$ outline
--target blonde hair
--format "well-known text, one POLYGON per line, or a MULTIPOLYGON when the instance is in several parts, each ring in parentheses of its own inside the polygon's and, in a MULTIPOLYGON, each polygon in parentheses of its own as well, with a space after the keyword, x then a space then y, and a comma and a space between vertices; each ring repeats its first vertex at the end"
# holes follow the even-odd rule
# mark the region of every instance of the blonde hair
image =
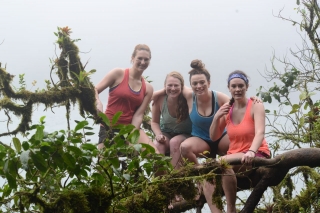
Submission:
POLYGON ((183 121, 188 118, 189 114, 189 112, 187 102, 182 93, 184 86, 184 81, 183 77, 180 73, 176 71, 172 71, 166 76, 164 84, 166 84, 167 78, 171 76, 172 77, 176 78, 180 81, 181 85, 181 92, 179 95, 178 99, 178 103, 176 107, 177 123, 179 123, 183 121))
POLYGON ((132 54, 132 58, 134 58, 136 55, 137 51, 144 50, 148 52, 149 52, 150 56, 150 60, 151 58, 151 51, 149 47, 147 45, 143 44, 139 44, 137 45, 136 45, 132 54))

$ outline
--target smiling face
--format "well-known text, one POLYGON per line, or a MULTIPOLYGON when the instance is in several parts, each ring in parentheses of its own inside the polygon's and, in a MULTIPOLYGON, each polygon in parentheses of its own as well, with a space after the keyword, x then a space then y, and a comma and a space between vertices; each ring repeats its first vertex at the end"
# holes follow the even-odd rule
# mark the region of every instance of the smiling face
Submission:
POLYGON ((133 68, 139 71, 143 72, 149 65, 151 57, 149 52, 145 50, 138 50, 135 55, 136 56, 132 57, 133 68))
POLYGON ((196 95, 200 95, 207 94, 208 90, 210 86, 210 82, 209 82, 204 74, 194 74, 196 75, 192 75, 190 79, 190 83, 193 91, 196 95))
POLYGON ((170 97, 173 98, 177 97, 181 94, 182 90, 182 85, 180 80, 179 79, 172 76, 168 76, 165 83, 166 94, 170 97))
POLYGON ((245 98, 246 92, 248 87, 244 80, 240 78, 234 78, 230 80, 228 87, 232 97, 236 100, 238 99, 245 98))

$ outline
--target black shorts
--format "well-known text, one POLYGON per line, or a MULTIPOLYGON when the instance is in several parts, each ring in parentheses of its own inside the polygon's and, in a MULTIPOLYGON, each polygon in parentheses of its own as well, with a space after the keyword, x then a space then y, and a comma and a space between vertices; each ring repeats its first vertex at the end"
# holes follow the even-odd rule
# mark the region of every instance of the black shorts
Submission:
MULTIPOLYGON (((223 132, 222 136, 217 140, 215 141, 210 140, 206 140, 202 138, 201 139, 203 140, 209 145, 210 149, 210 155, 208 155, 212 158, 216 158, 216 156, 218 152, 218 147, 219 143, 223 137, 227 134, 227 132, 223 132)), ((199 138, 201 137, 195 136, 193 137, 197 137, 199 138)))

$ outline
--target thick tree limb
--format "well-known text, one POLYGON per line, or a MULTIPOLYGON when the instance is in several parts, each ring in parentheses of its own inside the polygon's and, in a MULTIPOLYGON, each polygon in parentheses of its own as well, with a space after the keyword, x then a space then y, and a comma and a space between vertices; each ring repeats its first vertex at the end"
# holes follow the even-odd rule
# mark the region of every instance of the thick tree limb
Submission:
MULTIPOLYGON (((320 148, 302 148, 286 152, 271 159, 258 158, 254 158, 253 165, 255 169, 248 177, 243 177, 237 176, 237 182, 238 190, 240 191, 253 188, 253 190, 250 195, 241 213, 249 213, 253 211, 259 202, 263 194, 268 187, 278 185, 284 178, 290 169, 299 166, 320 167, 320 148)), ((202 206, 205 201, 204 197, 201 197, 197 204, 196 202, 192 203, 185 201, 173 204, 174 208, 171 212, 182 212, 193 208, 197 208, 200 206, 202 206)), ((236 159, 228 162, 229 164, 234 165, 241 165, 241 159, 236 159)), ((194 170, 198 170, 199 173, 202 173, 205 168, 204 166, 199 166, 194 168, 194 170)), ((216 162, 212 162, 211 166, 217 163, 216 162)))

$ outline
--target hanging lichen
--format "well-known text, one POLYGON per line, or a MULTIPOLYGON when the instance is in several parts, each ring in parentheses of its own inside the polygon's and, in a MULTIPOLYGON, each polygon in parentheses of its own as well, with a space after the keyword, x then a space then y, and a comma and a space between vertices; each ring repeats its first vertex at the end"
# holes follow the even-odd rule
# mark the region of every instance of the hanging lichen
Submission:
MULTIPOLYGON (((72 40, 70 37, 71 29, 67 27, 62 28, 58 28, 58 33, 55 33, 58 38, 57 42, 61 50, 60 56, 56 59, 51 71, 56 70, 56 73, 60 80, 58 83, 52 82, 54 86, 40 91, 34 92, 23 89, 16 92, 11 85, 14 77, 3 68, 0 67, 0 97, 1 109, 7 110, 18 116, 22 116, 20 121, 15 130, 1 133, 0 136, 10 135, 14 135, 20 132, 23 133, 30 129, 31 119, 34 105, 39 104, 44 104, 47 109, 57 104, 66 106, 66 116, 69 124, 70 114, 70 105, 78 102, 80 114, 85 117, 85 112, 95 116, 97 113, 95 103, 95 93, 93 89, 94 87, 88 76, 96 71, 92 70, 88 72, 85 71, 80 60, 78 47, 74 43, 78 40, 72 40), (23 104, 17 104, 17 102, 22 102, 23 104)), ((8 115, 8 123, 11 119, 8 115)))

